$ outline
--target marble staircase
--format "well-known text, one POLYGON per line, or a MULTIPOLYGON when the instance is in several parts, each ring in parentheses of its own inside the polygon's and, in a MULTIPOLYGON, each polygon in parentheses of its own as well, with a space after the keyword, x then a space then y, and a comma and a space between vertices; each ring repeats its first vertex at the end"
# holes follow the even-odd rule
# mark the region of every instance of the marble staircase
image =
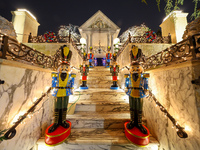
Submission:
MULTIPOLYGON (((48 149, 57 150, 62 150, 66 149, 71 150, 134 150, 158 150, 159 143, 151 136, 150 139, 150 143, 146 148, 137 147, 130 143, 126 138, 124 134, 124 123, 130 119, 129 109, 128 98, 125 93, 121 90, 111 90, 110 87, 112 83, 112 77, 109 71, 109 68, 99 67, 95 67, 90 70, 88 78, 88 90, 76 90, 73 96, 70 97, 70 102, 76 101, 79 97, 78 103, 77 101, 75 111, 73 115, 67 115, 67 119, 72 122, 72 126, 71 135, 67 141, 57 146, 53 147, 48 147, 48 149)), ((38 150, 45 149, 44 139, 42 138, 37 141, 38 146, 38 150)), ((143 119, 143 123, 146 124, 146 119, 143 119)))

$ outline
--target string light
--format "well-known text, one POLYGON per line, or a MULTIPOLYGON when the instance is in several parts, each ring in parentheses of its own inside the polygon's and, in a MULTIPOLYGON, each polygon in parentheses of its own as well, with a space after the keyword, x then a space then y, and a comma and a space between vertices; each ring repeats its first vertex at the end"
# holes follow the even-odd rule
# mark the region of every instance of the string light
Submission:
MULTIPOLYGON (((45 96, 46 96, 48 95, 45 93, 48 93, 52 90, 51 89, 50 87, 47 91, 47 92, 42 94, 42 96, 38 99, 37 99, 32 107, 30 107, 25 113, 24 111, 19 113, 19 114, 16 115, 11 123, 13 124, 11 128, 7 130, 7 131, 4 135, 5 139, 10 139, 14 137, 16 133, 16 132, 15 128, 20 124, 25 124, 25 123, 24 119, 27 118, 31 118, 35 112, 39 111, 42 108, 43 104, 38 110, 34 111, 36 107, 39 103, 41 101, 42 101, 45 96)), ((44 102, 42 103, 44 104, 48 99, 44 102)))
POLYGON ((160 109, 164 114, 166 118, 167 117, 171 120, 173 124, 172 128, 175 128, 176 126, 176 131, 179 137, 182 138, 187 138, 188 136, 183 127, 181 127, 178 123, 168 112, 160 103, 156 98, 150 89, 149 90, 149 96, 146 98, 150 97, 156 104, 155 106, 157 107, 158 105, 160 109))

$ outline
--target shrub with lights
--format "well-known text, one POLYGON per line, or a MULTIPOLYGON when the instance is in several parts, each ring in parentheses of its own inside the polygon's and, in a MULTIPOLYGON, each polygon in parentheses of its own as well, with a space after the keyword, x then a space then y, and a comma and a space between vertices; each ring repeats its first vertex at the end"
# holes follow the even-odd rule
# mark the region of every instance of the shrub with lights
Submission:
POLYGON ((156 33, 150 29, 145 33, 146 38, 148 41, 149 42, 153 42, 156 38, 156 33))
POLYGON ((45 40, 45 41, 49 43, 50 42, 54 42, 56 38, 56 37, 55 33, 51 31, 47 31, 43 36, 45 40))

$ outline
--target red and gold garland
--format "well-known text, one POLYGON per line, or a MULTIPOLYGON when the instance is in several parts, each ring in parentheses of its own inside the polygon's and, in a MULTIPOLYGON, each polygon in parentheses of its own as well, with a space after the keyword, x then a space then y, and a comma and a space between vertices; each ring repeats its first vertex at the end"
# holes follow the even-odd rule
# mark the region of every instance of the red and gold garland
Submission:
POLYGON ((50 31, 48 33, 48 31, 43 35, 45 36, 43 36, 46 42, 51 42, 55 41, 56 37, 54 32, 50 31))

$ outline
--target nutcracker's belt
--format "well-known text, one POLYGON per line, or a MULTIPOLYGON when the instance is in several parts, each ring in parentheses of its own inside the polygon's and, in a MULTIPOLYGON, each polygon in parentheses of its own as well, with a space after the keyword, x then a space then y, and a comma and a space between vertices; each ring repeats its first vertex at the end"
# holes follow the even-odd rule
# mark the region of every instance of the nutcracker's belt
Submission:
POLYGON ((128 87, 128 89, 133 89, 142 90, 143 88, 132 87, 128 87))
POLYGON ((57 89, 70 89, 70 87, 54 87, 57 89))

